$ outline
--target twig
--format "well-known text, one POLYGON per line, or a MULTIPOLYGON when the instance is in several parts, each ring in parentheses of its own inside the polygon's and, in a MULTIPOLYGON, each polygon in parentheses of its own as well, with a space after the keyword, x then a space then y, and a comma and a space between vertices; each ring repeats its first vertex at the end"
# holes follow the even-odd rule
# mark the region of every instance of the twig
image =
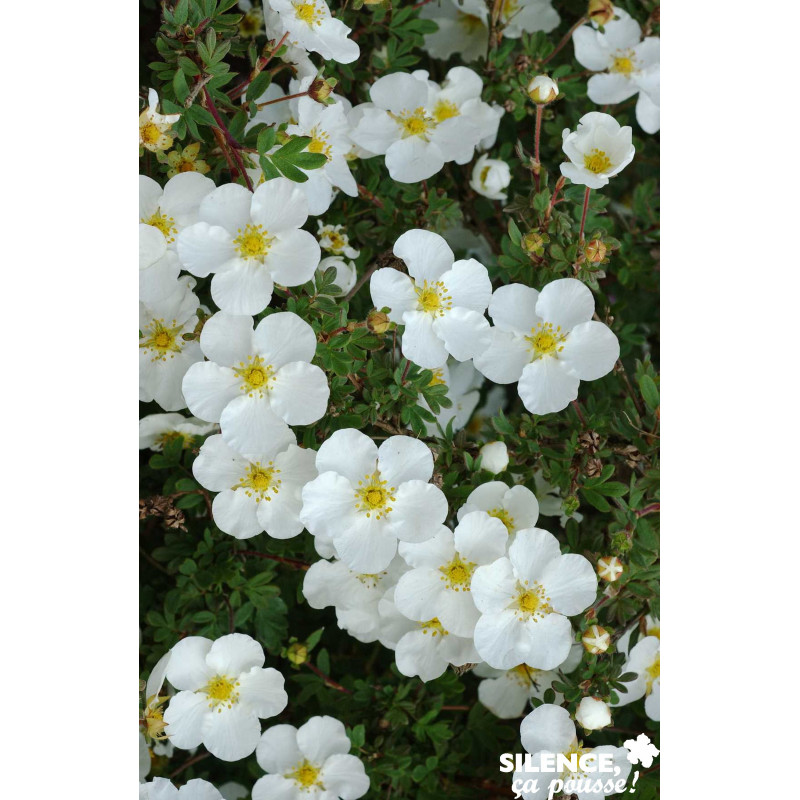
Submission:
POLYGON ((278 562, 283 563, 296 569, 308 570, 310 565, 302 561, 282 557, 250 550, 237 551, 239 555, 256 557, 271 560, 278 562))
POLYGON ((331 688, 346 694, 350 695, 353 693, 335 681, 310 662, 306 661, 305 664, 309 669, 322 679, 325 684, 331 688))
POLYGON ((540 63, 543 66, 548 63, 567 43, 571 38, 573 33, 582 25, 588 21, 588 17, 582 16, 568 31, 564 36, 551 54, 540 63))
POLYGON ((219 113, 206 86, 202 88, 204 99, 204 104, 213 116, 227 143, 230 147, 231 153, 237 165, 238 170, 244 179, 249 190, 253 192, 253 186, 249 176, 246 171, 241 156, 238 151, 240 149, 240 145, 232 135, 226 126, 219 113))
POLYGON ((168 778, 172 779, 189 767, 209 757, 210 753, 206 752, 195 755, 171 773, 168 778))

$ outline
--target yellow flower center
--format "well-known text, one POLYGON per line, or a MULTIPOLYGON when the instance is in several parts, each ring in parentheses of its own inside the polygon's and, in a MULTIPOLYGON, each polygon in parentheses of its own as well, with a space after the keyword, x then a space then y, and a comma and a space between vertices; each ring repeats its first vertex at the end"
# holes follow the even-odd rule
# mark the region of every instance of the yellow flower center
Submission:
POLYGON ((650 666, 646 670, 647 675, 646 682, 646 692, 648 695, 652 692, 653 684, 656 679, 660 678, 660 653, 658 653, 650 666))
POLYGON ((502 14, 506 19, 506 20, 512 16, 518 11, 519 7, 519 0, 505 0, 503 3, 501 8, 502 14))
POLYGON ((529 342, 533 353, 534 361, 546 355, 555 355, 563 349, 562 343, 566 338, 566 334, 562 334, 560 325, 554 328, 552 324, 547 322, 541 322, 536 327, 531 330, 531 335, 524 338, 529 342))
POLYGON ((460 555, 456 554, 450 563, 438 569, 443 575, 442 579, 447 581, 450 589, 457 591, 470 591, 471 576, 477 565, 475 562, 467 562, 462 560, 460 555))
POLYGON ((285 776, 289 779, 294 781, 304 790, 316 785, 324 789, 318 778, 320 770, 305 760, 296 765, 293 771, 285 776))
POLYGON ((233 240, 233 244, 236 246, 241 257, 247 259, 262 259, 267 255, 274 240, 261 225, 253 224, 247 224, 244 229, 240 228, 237 232, 239 235, 233 240))
POLYGON ((646 636, 654 636, 660 639, 660 626, 655 626, 646 628, 646 636))
POLYGON ((427 139, 426 134, 436 126, 436 122, 433 118, 426 115, 427 113, 425 107, 418 107, 413 112, 409 111, 404 111, 397 115, 391 114, 400 127, 403 139, 412 136, 419 136, 427 139))
POLYGON ((140 126, 140 137, 143 144, 148 145, 156 145, 159 141, 162 135, 162 132, 154 122, 149 121, 140 126))
POLYGON ((575 758, 576 771, 572 771, 566 764, 561 774, 562 777, 568 774, 576 779, 587 776, 580 767, 580 761, 581 757, 592 752, 592 748, 582 748, 582 742, 576 741, 569 750, 563 754, 566 759, 570 759, 575 758))
POLYGON ((140 221, 146 224, 154 227, 161 231, 168 243, 174 242, 176 232, 178 231, 173 217, 163 215, 159 208, 149 219, 141 218, 140 221))
POLYGON ((159 436, 156 440, 156 442, 162 449, 174 440, 181 439, 183 443, 183 449, 188 449, 194 444, 194 437, 188 434, 175 431, 166 431, 159 436))
POLYGON ((321 234, 322 237, 321 246, 330 252, 337 254, 341 253, 349 244, 349 237, 335 228, 322 229, 321 234), (327 238, 327 242, 323 241, 327 238))
POLYGON ((296 15, 296 17, 305 23, 310 26, 319 26, 322 24, 323 12, 317 7, 316 3, 302 2, 304 3, 293 3, 296 15))
POLYGON ((460 113, 457 106, 453 102, 445 100, 439 100, 434 108, 433 116, 437 123, 440 123, 448 119, 458 116, 460 113))
POLYGON ((435 617, 427 621, 419 623, 424 635, 430 634, 434 639, 437 636, 445 636, 449 635, 449 632, 445 630, 437 617, 435 617))
POLYGON ((525 664, 521 664, 511 670, 513 676, 521 685, 526 686, 536 681, 536 677, 542 670, 535 669, 525 664))
POLYGON ((182 348, 182 341, 179 336, 181 326, 173 319, 171 328, 166 326, 163 319, 153 320, 143 333, 139 346, 142 349, 153 351, 152 361, 166 361, 167 355, 172 359, 175 353, 180 353, 182 348))
POLYGON ((444 372, 440 367, 439 369, 433 370, 431 379, 428 385, 431 386, 442 385, 446 385, 444 378, 444 372))
POLYGON ((382 579, 387 573, 385 571, 380 573, 367 573, 357 574, 356 577, 366 588, 376 588, 380 583, 382 579))
POLYGON ((447 290, 444 284, 440 281, 429 283, 424 280, 422 288, 414 287, 418 297, 418 306, 423 311, 438 316, 443 316, 444 312, 452 308, 452 298, 447 294, 447 290))
POLYGON ((391 503, 395 502, 396 487, 387 487, 387 481, 381 479, 380 472, 376 469, 372 475, 365 475, 364 479, 359 481, 359 487, 355 493, 357 511, 365 512, 367 517, 379 520, 388 515, 392 510, 391 503))
POLYGON ((535 581, 532 586, 526 581, 517 585, 517 595, 511 607, 518 609, 518 617, 533 618, 536 622, 553 612, 550 603, 550 598, 545 595, 544 587, 535 581))
POLYGON ((613 62, 610 68, 610 72, 628 75, 636 70, 634 51, 628 50, 626 51, 618 51, 618 54, 614 58, 613 62))
POLYGON ((184 172, 197 171, 197 167, 193 161, 182 159, 177 169, 177 172, 184 173, 184 172))
POLYGON ((240 682, 226 676, 215 675, 201 691, 206 694, 209 700, 209 707, 221 712, 224 707, 230 708, 239 701, 239 695, 237 688, 240 682))
POLYGON ((584 164, 586 169, 595 174, 605 173, 612 167, 612 163, 604 151, 595 148, 588 154, 584 155, 584 164))
POLYGON ((457 22, 463 26, 467 35, 474 34, 486 27, 480 17, 474 15, 466 14, 462 12, 458 12, 457 22))
POLYGON ((263 22, 263 13, 261 9, 255 7, 248 10, 239 23, 239 30, 241 35, 246 38, 251 38, 255 37, 260 33, 263 22))
POLYGON ((161 706, 169 699, 167 696, 159 697, 155 695, 149 698, 143 715, 147 736, 152 739, 159 740, 167 739, 165 731, 166 724, 163 720, 163 709, 161 706))
POLYGON ((234 369, 235 374, 241 378, 243 382, 240 387, 242 390, 247 392, 250 397, 257 393, 261 397, 269 390, 271 381, 275 378, 273 366, 265 363, 261 356, 251 356, 247 362, 240 362, 238 367, 234 369))
POLYGON ((506 527, 509 533, 513 533, 515 529, 515 522, 509 511, 501 507, 496 507, 487 512, 490 516, 499 519, 506 527))
POLYGON ((249 497, 255 496, 257 504, 262 500, 271 501, 269 493, 278 494, 281 480, 275 477, 281 471, 275 468, 271 460, 265 467, 259 462, 250 463, 247 474, 239 479, 239 484, 232 487, 233 490, 244 489, 245 494, 249 497))
POLYGON ((319 130, 316 126, 311 132, 312 140, 307 147, 307 151, 313 153, 323 153, 330 162, 331 159, 331 146, 329 142, 329 137, 327 133, 319 130))
POLYGON ((480 184, 485 187, 486 179, 490 171, 491 167, 487 166, 482 169, 480 176, 480 184))

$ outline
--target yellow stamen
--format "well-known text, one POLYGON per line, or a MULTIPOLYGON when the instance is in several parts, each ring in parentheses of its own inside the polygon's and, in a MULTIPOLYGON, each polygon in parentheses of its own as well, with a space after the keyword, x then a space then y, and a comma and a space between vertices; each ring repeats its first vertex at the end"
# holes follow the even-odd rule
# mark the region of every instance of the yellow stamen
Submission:
POLYGON ((271 501, 271 497, 269 493, 278 494, 281 480, 275 476, 281 472, 276 468, 271 460, 265 467, 259 462, 251 463, 246 476, 240 478, 238 485, 230 487, 234 490, 242 488, 248 497, 255 497, 257 504, 262 500, 271 501))
POLYGON ((324 787, 318 778, 320 770, 311 764, 306 759, 296 765, 293 771, 285 776, 289 779, 295 781, 304 791, 315 785, 324 790, 324 787))
POLYGON ((496 507, 487 512, 492 517, 499 519, 506 527, 509 533, 513 533, 515 529, 515 522, 509 511, 501 507, 496 507))
POLYGON ((562 334, 560 325, 554 328, 552 324, 547 322, 541 322, 536 327, 531 330, 531 335, 524 337, 530 344, 534 359, 534 361, 546 355, 550 355, 554 356, 564 348, 562 344, 566 338, 566 334, 562 334))
POLYGON ((261 356, 252 356, 245 362, 240 362, 239 366, 233 369, 236 375, 242 378, 243 382, 240 388, 248 393, 249 396, 264 396, 268 391, 275 376, 273 367, 265 362, 261 356))
POLYGON ((239 701, 239 694, 237 690, 239 682, 226 676, 215 675, 201 691, 205 693, 209 700, 209 708, 215 709, 220 713, 224 707, 230 708, 239 701))
POLYGON ((618 51, 609 70, 610 72, 622 74, 627 76, 636 70, 635 59, 635 53, 631 50, 625 51, 618 51))
POLYGON ((312 2, 303 2, 299 3, 293 3, 296 15, 296 17, 305 23, 310 26, 320 26, 324 15, 321 9, 317 7, 316 3, 312 2))
POLYGON ((403 139, 412 136, 419 136, 427 140, 427 133, 433 129, 437 123, 432 117, 427 116, 427 110, 423 107, 419 107, 412 111, 404 111, 397 115, 391 114, 400 127, 403 139))
POLYGON ((274 237, 270 237, 267 231, 261 225, 253 224, 247 224, 244 229, 240 228, 237 232, 239 235, 233 240, 233 244, 238 248, 239 253, 242 258, 263 260, 270 250, 274 237))
POLYGON ((396 487, 387 487, 387 481, 382 479, 377 468, 373 474, 365 476, 363 480, 359 481, 359 487, 354 496, 357 501, 355 510, 365 512, 367 517, 379 520, 388 515, 392 510, 391 503, 395 502, 396 498, 394 494, 396 487))
POLYGON ((522 618, 532 618, 537 621, 552 613, 552 608, 550 605, 550 598, 546 596, 544 588, 541 584, 534 582, 532 586, 527 582, 517 584, 517 595, 511 607, 518 609, 518 616, 522 618))
POLYGON ((443 316, 444 312, 452 308, 452 300, 451 296, 447 294, 446 286, 440 281, 429 283, 424 280, 422 288, 414 287, 418 297, 418 303, 420 310, 438 316, 443 316))
POLYGON ((449 632, 445 630, 437 617, 435 617, 429 620, 419 623, 424 635, 430 634, 434 639, 437 636, 445 636, 449 635, 449 632))
POLYGON ((595 174, 604 173, 611 169, 612 163, 604 151, 595 148, 588 154, 584 155, 584 164, 586 169, 595 174))
POLYGON ((177 228, 175 224, 174 218, 162 214, 160 209, 146 219, 141 217, 140 221, 145 224, 150 225, 161 231, 168 243, 172 243, 177 233, 177 228))
POLYGON ((168 354, 171 359, 175 353, 180 353, 182 349, 182 341, 179 336, 182 326, 178 325, 176 320, 172 320, 172 327, 165 326, 163 318, 151 322, 144 331, 139 346, 142 349, 153 351, 152 361, 166 361, 168 354))
POLYGON ((453 102, 445 100, 441 100, 437 102, 432 115, 438 124, 448 119, 458 116, 460 113, 458 108, 453 102))
POLYGON ((450 588, 456 591, 470 591, 471 577, 477 565, 475 562, 469 562, 462 560, 459 554, 456 554, 450 563, 438 569, 443 575, 442 580, 447 580, 450 588))

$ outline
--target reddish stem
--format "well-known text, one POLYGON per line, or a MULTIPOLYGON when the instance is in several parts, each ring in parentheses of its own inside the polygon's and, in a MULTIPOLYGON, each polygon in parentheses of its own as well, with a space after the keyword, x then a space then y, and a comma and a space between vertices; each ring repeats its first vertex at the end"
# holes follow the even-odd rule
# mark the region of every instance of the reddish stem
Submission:
POLYGON ((252 192, 253 186, 249 176, 246 171, 239 151, 240 145, 232 135, 226 126, 219 113, 207 88, 204 86, 202 90, 206 107, 208 108, 230 148, 232 156, 237 165, 237 169, 245 180, 248 189, 252 192))
POLYGON ((636 511, 637 519, 652 513, 660 513, 660 503, 655 503, 650 505, 649 505, 642 509, 636 511))
POLYGON ((310 565, 304 562, 298 560, 286 558, 274 555, 262 553, 255 551, 245 550, 239 552, 240 555, 249 556, 271 560, 278 562, 283 563, 296 569, 309 570, 310 565))
POLYGON ((536 170, 534 174, 535 190, 538 194, 540 182, 540 142, 541 126, 543 111, 543 106, 537 103, 536 108, 535 135, 534 146, 534 158, 536 162, 536 170))
POLYGON ((584 199, 583 209, 580 227, 580 231, 579 236, 580 243, 584 243, 584 236, 585 224, 587 215, 590 192, 591 191, 590 187, 586 187, 584 199))
POLYGON ((343 693, 350 695, 352 692, 335 681, 310 662, 305 662, 305 665, 313 672, 322 679, 327 686, 343 693))
POLYGON ((306 96, 308 95, 308 91, 304 91, 296 94, 288 95, 258 104, 257 104, 256 108, 260 110, 267 106, 277 103, 281 102, 306 96))
POLYGON ((576 29, 588 21, 587 17, 583 16, 570 28, 550 55, 542 61, 542 66, 548 63, 567 43, 571 38, 576 29))

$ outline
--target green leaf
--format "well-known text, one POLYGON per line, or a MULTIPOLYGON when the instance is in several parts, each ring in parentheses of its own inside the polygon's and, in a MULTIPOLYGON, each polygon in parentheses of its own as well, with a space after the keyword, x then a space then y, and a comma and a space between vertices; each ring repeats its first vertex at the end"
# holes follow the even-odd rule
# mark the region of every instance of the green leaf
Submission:
POLYGON ((643 399, 648 407, 652 410, 658 409, 660 402, 660 394, 655 382, 649 375, 641 375, 638 380, 643 399))
POLYGON ((271 74, 267 71, 262 71, 250 84, 247 89, 246 96, 246 101, 257 100, 262 96, 271 83, 271 74))

